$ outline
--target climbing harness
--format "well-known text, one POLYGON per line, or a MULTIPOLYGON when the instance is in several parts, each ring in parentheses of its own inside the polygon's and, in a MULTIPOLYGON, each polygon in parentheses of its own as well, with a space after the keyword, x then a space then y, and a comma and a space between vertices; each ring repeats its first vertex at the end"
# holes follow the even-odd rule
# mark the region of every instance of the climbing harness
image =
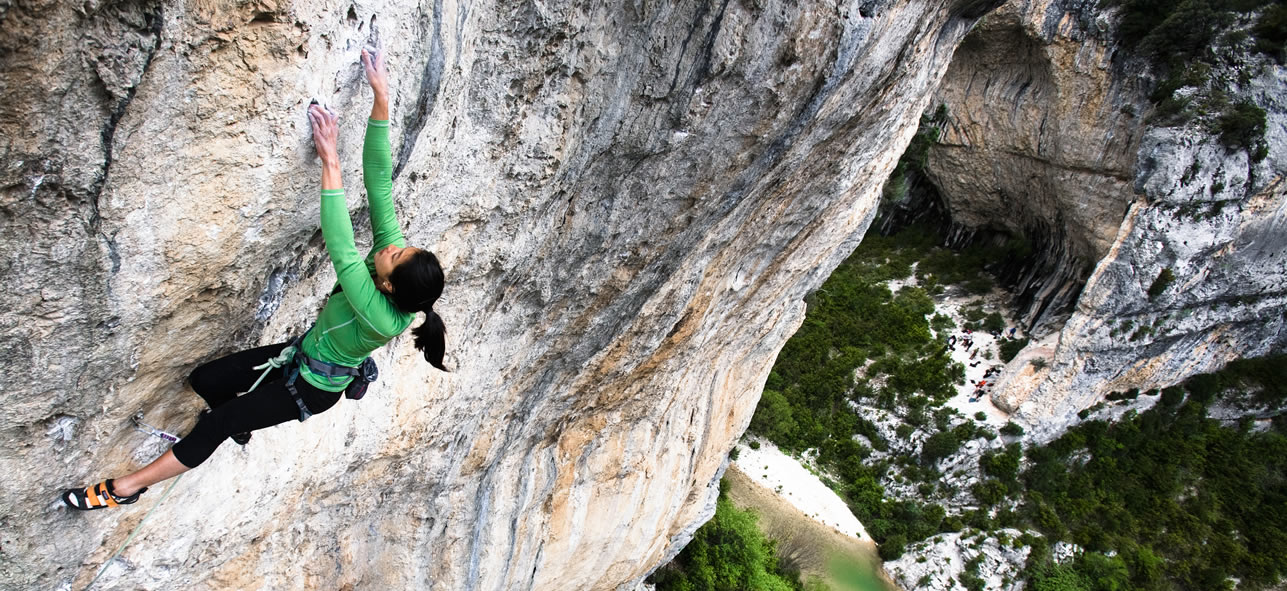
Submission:
POLYGON ((357 367, 344 366, 310 358, 306 356, 301 351, 296 353, 297 360, 303 365, 307 365, 310 371, 331 380, 337 377, 353 377, 354 379, 345 390, 345 396, 350 399, 359 400, 364 396, 367 386, 378 378, 378 367, 372 358, 368 357, 357 367))
POLYGON ((175 443, 179 441, 180 437, 154 427, 144 422, 144 414, 141 410, 132 417, 134 423, 135 429, 146 434, 154 436, 171 443, 175 443))
POLYGON ((300 374, 300 368, 306 366, 313 373, 332 381, 336 378, 353 377, 345 392, 345 398, 360 400, 365 394, 368 385, 378 379, 378 368, 373 358, 368 357, 357 367, 345 366, 311 358, 304 354, 300 345, 312 327, 302 337, 296 337, 276 356, 264 363, 252 368, 264 371, 251 388, 252 392, 273 369, 287 368, 287 378, 285 385, 300 411, 300 422, 305 421, 313 415, 294 386, 300 374))
POLYGON ((295 388, 294 383, 298 376, 298 367, 294 364, 295 356, 303 337, 296 337, 280 353, 263 364, 253 367, 253 369, 264 371, 248 391, 253 391, 266 377, 272 370, 289 366, 289 377, 286 383, 286 387, 300 410, 300 422, 306 421, 312 415, 295 388))

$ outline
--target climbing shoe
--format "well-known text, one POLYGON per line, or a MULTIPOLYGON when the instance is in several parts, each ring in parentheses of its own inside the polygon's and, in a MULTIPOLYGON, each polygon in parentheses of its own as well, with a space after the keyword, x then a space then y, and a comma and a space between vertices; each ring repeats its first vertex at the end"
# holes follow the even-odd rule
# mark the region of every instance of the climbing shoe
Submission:
POLYGON ((94 510, 121 505, 130 504, 137 502, 141 494, 147 491, 146 487, 127 497, 121 497, 112 493, 112 479, 81 489, 66 489, 61 496, 62 500, 68 507, 78 510, 94 510))

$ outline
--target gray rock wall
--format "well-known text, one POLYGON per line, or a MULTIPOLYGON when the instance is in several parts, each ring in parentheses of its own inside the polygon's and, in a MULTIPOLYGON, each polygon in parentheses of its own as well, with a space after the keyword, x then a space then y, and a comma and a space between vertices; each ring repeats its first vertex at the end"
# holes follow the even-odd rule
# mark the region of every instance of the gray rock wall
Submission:
POLYGON ((747 424, 772 360, 804 315, 802 301, 854 247, 873 216, 876 197, 958 42, 991 1, 620 3, 521 2, 396 4, 261 0, 233 5, 210 2, 19 2, 0 5, 0 224, 2 404, 4 496, 0 504, 0 588, 81 589, 163 493, 158 486, 132 509, 73 515, 53 501, 59 488, 134 470, 163 449, 128 426, 132 414, 182 432, 202 405, 182 384, 185 373, 202 360, 254 344, 277 342, 308 327, 333 279, 318 232, 318 173, 303 111, 314 96, 340 111, 345 178, 355 219, 364 220, 358 155, 368 99, 357 57, 363 44, 382 43, 391 54, 396 198, 409 241, 437 252, 450 280, 438 309, 448 325, 449 375, 430 370, 404 336, 379 353, 383 379, 361 403, 346 402, 312 420, 259 432, 245 449, 229 444, 183 478, 95 589, 610 589, 631 585, 683 545, 710 511, 728 449, 747 424))
POLYGON ((1008 2, 964 41, 934 101, 948 106, 951 118, 942 143, 932 150, 929 165, 932 180, 945 194, 954 218, 966 227, 995 227, 1044 241, 1032 268, 1017 286, 1024 295, 1024 317, 1039 338, 1006 367, 992 400, 1047 436, 1056 436, 1073 416, 1111 392, 1168 386, 1196 373, 1216 370, 1232 359, 1283 351, 1287 344, 1282 311, 1287 303, 1287 214, 1283 179, 1287 166, 1287 73, 1261 56, 1215 75, 1230 80, 1232 96, 1248 98, 1268 110, 1268 157, 1255 163, 1245 151, 1225 148, 1200 120, 1171 129, 1148 123, 1150 70, 1144 61, 1120 55, 1112 40, 1113 14, 1074 0, 1008 2), (1176 276, 1173 284, 1155 297, 1147 292, 1164 269, 1176 276), (1031 362, 1045 359, 1043 370, 1031 362))
POLYGON ((1147 70, 1125 69, 1109 37, 1096 23, 1094 4, 1067 0, 1015 0, 995 12, 964 40, 933 102, 947 107, 949 118, 927 164, 930 178, 947 201, 954 221, 967 228, 1000 230, 1028 236, 1038 254, 1017 280, 1021 323, 1040 332, 1051 330, 1044 324, 1072 304, 1095 262, 1107 253, 1126 208, 1134 199, 1131 183, 1135 156, 1143 131, 1138 113, 1146 110, 1147 70))

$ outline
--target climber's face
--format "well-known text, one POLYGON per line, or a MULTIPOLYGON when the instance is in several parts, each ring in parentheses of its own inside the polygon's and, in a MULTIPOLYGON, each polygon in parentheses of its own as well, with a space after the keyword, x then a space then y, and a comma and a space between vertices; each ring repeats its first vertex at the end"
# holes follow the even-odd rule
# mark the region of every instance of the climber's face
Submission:
POLYGON ((412 257, 419 249, 412 247, 402 248, 392 244, 376 252, 374 259, 376 271, 376 285, 382 292, 391 293, 392 287, 389 278, 395 268, 412 257))

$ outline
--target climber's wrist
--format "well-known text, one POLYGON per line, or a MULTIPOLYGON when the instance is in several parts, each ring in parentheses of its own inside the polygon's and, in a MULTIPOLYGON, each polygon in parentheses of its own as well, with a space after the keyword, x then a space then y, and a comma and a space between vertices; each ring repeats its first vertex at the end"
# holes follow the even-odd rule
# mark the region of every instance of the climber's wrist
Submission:
POLYGON ((388 120, 389 116, 387 96, 377 92, 371 109, 370 119, 375 120, 388 120))
POLYGON ((323 160, 321 180, 321 187, 323 190, 336 189, 343 189, 341 168, 337 158, 333 161, 323 160))

